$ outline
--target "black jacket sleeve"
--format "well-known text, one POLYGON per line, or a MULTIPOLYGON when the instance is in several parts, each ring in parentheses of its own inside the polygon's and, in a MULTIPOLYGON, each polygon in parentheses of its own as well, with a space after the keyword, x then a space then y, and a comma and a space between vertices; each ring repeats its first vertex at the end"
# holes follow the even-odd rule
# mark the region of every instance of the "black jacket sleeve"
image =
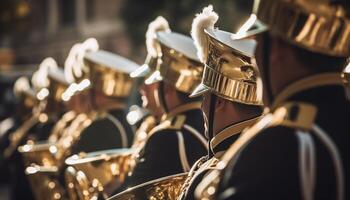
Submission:
POLYGON ((181 165, 178 150, 178 139, 176 133, 168 130, 163 130, 152 135, 148 140, 140 156, 137 164, 132 174, 128 179, 126 183, 129 187, 133 186, 152 180, 166 176, 174 174, 184 172, 181 165))
POLYGON ((263 199, 278 200, 282 199, 289 200, 294 200, 301 199, 298 165, 298 154, 297 141, 295 135, 291 132, 282 127, 261 133, 249 144, 242 150, 236 162, 233 159, 229 164, 224 173, 220 184, 217 199, 222 200, 234 200, 263 199))

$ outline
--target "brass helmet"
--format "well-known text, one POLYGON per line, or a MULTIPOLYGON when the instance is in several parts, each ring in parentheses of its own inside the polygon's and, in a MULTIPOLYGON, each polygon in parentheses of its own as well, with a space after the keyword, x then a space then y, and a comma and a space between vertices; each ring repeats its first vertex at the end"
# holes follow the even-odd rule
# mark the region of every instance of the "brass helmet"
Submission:
POLYGON ((254 13, 249 20, 251 25, 256 24, 252 22, 258 22, 266 27, 265 30, 269 29, 271 33, 276 35, 295 45, 313 52, 325 54, 330 56, 341 57, 348 57, 350 54, 350 3, 345 0, 255 0, 254 9, 254 13))
POLYGON ((262 85, 254 59, 254 53, 256 44, 254 40, 246 39, 242 39, 238 40, 232 39, 232 33, 219 30, 214 28, 214 25, 218 19, 217 15, 213 10, 211 5, 203 9, 203 12, 195 17, 193 21, 191 32, 198 50, 198 56, 205 65, 202 80, 201 82, 190 96, 198 96, 207 92, 211 92, 220 97, 235 102, 251 105, 262 105, 262 85))
POLYGON ((84 57, 84 61, 85 65, 89 68, 89 76, 92 83, 92 87, 101 92, 106 96, 124 98, 129 96, 133 83, 133 81, 129 74, 135 70, 139 67, 139 65, 130 60, 115 54, 103 50, 99 50, 95 52, 91 52, 87 53, 84 57))
POLYGON ((173 86, 178 90, 185 93, 190 93, 194 90, 196 85, 200 82, 203 70, 203 65, 198 58, 196 54, 197 52, 196 48, 193 43, 193 40, 189 37, 178 33, 172 32, 157 32, 157 39, 160 45, 160 62, 156 70, 144 83, 148 84, 161 81, 165 81, 173 86))
POLYGON ((171 32, 169 25, 166 19, 161 16, 158 16, 155 20, 150 23, 146 32, 146 41, 147 53, 148 53, 144 64, 130 74, 131 78, 136 78, 149 76, 150 74, 156 70, 158 64, 158 60, 160 49, 159 43, 157 40, 157 32, 161 32, 162 31, 167 32, 171 32))

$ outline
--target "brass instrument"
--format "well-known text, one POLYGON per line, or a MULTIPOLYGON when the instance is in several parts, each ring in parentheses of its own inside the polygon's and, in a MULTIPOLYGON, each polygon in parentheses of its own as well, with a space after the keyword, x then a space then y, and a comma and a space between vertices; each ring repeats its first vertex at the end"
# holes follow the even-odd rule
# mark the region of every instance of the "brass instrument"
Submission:
POLYGON ((22 154, 25 166, 28 166, 34 163, 41 166, 55 166, 55 158, 54 154, 57 152, 57 148, 55 144, 64 133, 66 129, 73 121, 77 115, 75 112, 71 111, 63 115, 63 116, 55 125, 49 137, 48 141, 34 142, 30 140, 24 145, 19 147, 18 151, 22 154))
POLYGON ((121 185, 134 165, 134 162, 130 162, 135 150, 131 149, 116 149, 114 150, 100 151, 84 154, 74 155, 66 159, 65 163, 69 166, 65 173, 66 184, 68 191, 69 199, 76 199, 89 200, 94 197, 102 196, 107 198, 109 194, 108 190, 113 190, 121 185))
POLYGON ((38 166, 38 165, 33 164, 33 165, 27 168, 25 172, 28 177, 32 190, 37 200, 50 200, 50 199, 54 200, 65 199, 65 193, 64 189, 56 178, 54 178, 58 176, 59 172, 58 168, 53 166, 49 167, 38 166))
MULTIPOLYGON (((70 151, 73 144, 75 144, 77 140, 79 140, 81 132, 88 126, 90 125, 93 120, 96 116, 96 113, 91 113, 90 115, 84 114, 80 114, 76 116, 73 120, 66 121, 66 127, 57 132, 53 132, 48 141, 34 143, 30 142, 18 148, 19 152, 23 155, 26 166, 28 166, 33 163, 42 166, 55 166, 60 168, 65 158, 70 155, 70 151)), ((59 123, 56 125, 61 126, 59 123)))
POLYGON ((151 115, 150 117, 145 118, 135 134, 135 139, 131 148, 129 149, 115 149, 104 151, 93 152, 86 154, 73 155, 66 160, 66 164, 69 166, 65 172, 66 184, 70 200, 83 199, 81 200, 88 199, 101 195, 106 198, 111 194, 112 190, 115 190, 121 186, 124 181, 127 174, 131 173, 136 163, 140 151, 143 147, 147 139, 147 135, 151 129, 155 127, 156 121, 151 115))
POLYGON ((14 132, 9 135, 10 143, 10 144, 4 151, 4 157, 8 159, 9 158, 11 157, 16 150, 18 146, 23 140, 27 135, 27 134, 31 128, 33 128, 38 122, 39 124, 39 119, 40 115, 36 113, 33 113, 31 117, 27 120, 14 132))
POLYGON ((54 199, 66 197, 65 190, 62 183, 59 181, 65 158, 71 154, 72 146, 78 141, 83 130, 90 125, 93 120, 99 115, 95 112, 91 112, 89 115, 85 114, 80 114, 71 122, 69 126, 65 128, 60 138, 57 142, 53 143, 48 142, 35 144, 28 144, 21 149, 27 160, 26 163, 37 162, 26 168, 27 176, 35 195, 36 199, 54 199), (52 183, 54 183, 56 189, 51 189, 52 183), (34 165, 34 169, 41 169, 39 170, 32 170, 34 165), (47 169, 51 169, 49 173, 47 169))
POLYGON ((181 173, 183 174, 178 174, 170 176, 164 177, 144 183, 134 187, 128 189, 108 199, 109 200, 176 200, 180 194, 182 186, 184 183, 189 173, 181 173))

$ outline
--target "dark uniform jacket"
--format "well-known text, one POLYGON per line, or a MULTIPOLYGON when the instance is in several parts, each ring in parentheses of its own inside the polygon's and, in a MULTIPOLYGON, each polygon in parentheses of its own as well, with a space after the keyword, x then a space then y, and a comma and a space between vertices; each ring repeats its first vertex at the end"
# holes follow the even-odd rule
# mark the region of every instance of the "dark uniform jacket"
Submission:
POLYGON ((229 126, 220 132, 210 141, 210 145, 211 149, 210 150, 213 155, 211 158, 208 156, 203 157, 196 162, 192 167, 183 187, 179 199, 183 200, 185 199, 187 200, 194 199, 194 191, 198 185, 205 175, 211 169, 215 168, 220 159, 220 157, 230 146, 232 144, 236 141, 242 131, 255 123, 260 117, 255 118, 236 123, 229 126))
POLYGON ((166 176, 189 171, 191 166, 195 163, 196 160, 207 154, 207 143, 204 134, 204 124, 199 102, 195 102, 179 106, 168 114, 167 116, 163 116, 162 122, 152 130, 148 136, 148 139, 144 147, 139 156, 137 163, 131 176, 127 180, 123 188, 136 185, 155 179, 166 176))
POLYGON ((117 110, 112 110, 105 113, 100 117, 95 120, 86 128, 82 132, 79 140, 74 146, 73 153, 86 152, 90 152, 110 149, 117 148, 126 148, 130 147, 133 141, 134 133, 131 127, 126 120, 126 115, 125 111, 119 109, 117 110))
MULTIPOLYGON (((251 129, 242 134, 248 136, 244 139, 238 141, 227 151, 231 158, 221 178, 215 198, 221 200, 228 199, 232 200, 257 199, 282 199, 286 200, 311 199, 338 199, 339 192, 345 194, 344 199, 350 199, 350 136, 349 128, 350 104, 345 95, 340 74, 325 74, 307 78, 293 84, 280 94, 272 108, 272 114, 268 114, 251 129), (341 187, 344 178, 345 183, 345 192, 337 191, 341 187)), ((205 185, 204 180, 201 184, 205 185)))

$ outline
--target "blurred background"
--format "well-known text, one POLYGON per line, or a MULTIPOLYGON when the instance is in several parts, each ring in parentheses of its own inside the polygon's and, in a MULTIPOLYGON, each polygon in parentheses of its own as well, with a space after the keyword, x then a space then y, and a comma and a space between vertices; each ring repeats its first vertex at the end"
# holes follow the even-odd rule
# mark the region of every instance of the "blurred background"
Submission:
POLYGON ((180 33, 189 34, 192 21, 196 13, 200 12, 203 7, 212 4, 215 11, 220 14, 218 25, 222 30, 232 31, 236 28, 233 25, 236 17, 248 13, 251 1, 246 0, 239 2, 232 0, 127 0, 0 0, 0 120, 10 115, 13 108, 12 84, 17 77, 24 74, 30 75, 32 72, 45 57, 53 57, 61 67, 69 51, 73 44, 80 42, 90 37, 95 37, 98 41, 101 48, 121 55, 140 63, 144 61, 146 53, 145 42, 145 32, 149 23, 159 15, 163 15, 169 21, 171 29, 180 33))
MULTIPOLYGON (((224 30, 234 32, 239 25, 235 20, 244 15, 248 15, 251 7, 251 0, 243 0, 237 4, 237 0, 121 0, 0 0, 0 121, 13 114, 16 103, 12 89, 14 81, 20 76, 25 75, 30 76, 44 58, 53 57, 62 67, 71 47, 77 42, 81 42, 90 37, 95 37, 98 41, 101 49, 107 50, 129 58, 139 63, 143 63, 146 55, 145 40, 145 33, 149 23, 159 15, 163 16, 168 20, 172 30, 189 35, 192 21, 196 13, 200 12, 205 5, 212 4, 215 10, 220 16, 217 26, 224 30)), ((6 180, 0 177, 0 199, 7 199, 7 193, 6 180)))

